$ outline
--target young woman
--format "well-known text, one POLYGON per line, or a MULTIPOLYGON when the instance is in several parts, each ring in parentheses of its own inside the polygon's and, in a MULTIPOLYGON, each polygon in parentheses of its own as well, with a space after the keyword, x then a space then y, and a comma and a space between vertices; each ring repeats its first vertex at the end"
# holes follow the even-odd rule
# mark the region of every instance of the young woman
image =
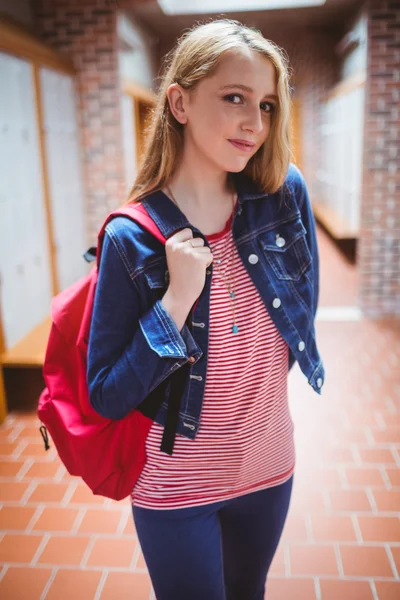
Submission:
POLYGON ((153 423, 146 444, 147 461, 132 493, 133 518, 157 600, 263 600, 267 574, 281 535, 290 502, 295 460, 292 421, 288 407, 287 375, 296 360, 313 389, 320 394, 325 372, 316 344, 314 322, 318 299, 318 254, 315 224, 304 179, 290 160, 290 95, 288 66, 283 51, 256 31, 233 20, 217 20, 194 28, 181 38, 171 55, 159 93, 143 161, 129 200, 142 203, 167 240, 165 246, 140 226, 123 217, 114 218, 106 228, 88 352, 88 380, 91 403, 102 416, 118 419, 157 400, 153 423), (178 403, 175 443, 168 453, 161 445, 171 403, 178 403), (171 381, 179 372, 182 384, 179 394, 171 381))

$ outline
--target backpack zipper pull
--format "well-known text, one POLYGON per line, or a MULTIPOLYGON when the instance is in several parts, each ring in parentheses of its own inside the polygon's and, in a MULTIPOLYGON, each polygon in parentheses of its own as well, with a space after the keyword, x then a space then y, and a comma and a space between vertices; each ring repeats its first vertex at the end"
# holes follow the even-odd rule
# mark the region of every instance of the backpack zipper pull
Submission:
POLYGON ((48 439, 48 435, 46 427, 42 424, 39 429, 40 432, 42 436, 44 442, 45 448, 46 451, 50 449, 50 447, 48 439))

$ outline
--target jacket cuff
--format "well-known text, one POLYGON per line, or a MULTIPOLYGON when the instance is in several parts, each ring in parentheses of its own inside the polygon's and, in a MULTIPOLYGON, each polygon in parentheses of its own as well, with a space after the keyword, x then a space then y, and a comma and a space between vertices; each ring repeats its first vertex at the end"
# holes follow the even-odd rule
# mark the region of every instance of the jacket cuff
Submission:
POLYGON ((174 320, 159 299, 152 308, 144 315, 139 320, 139 324, 146 340, 149 345, 160 357, 175 358, 189 358, 189 356, 193 356, 198 359, 203 353, 199 346, 196 343, 187 325, 185 323, 181 331, 179 331, 174 320))

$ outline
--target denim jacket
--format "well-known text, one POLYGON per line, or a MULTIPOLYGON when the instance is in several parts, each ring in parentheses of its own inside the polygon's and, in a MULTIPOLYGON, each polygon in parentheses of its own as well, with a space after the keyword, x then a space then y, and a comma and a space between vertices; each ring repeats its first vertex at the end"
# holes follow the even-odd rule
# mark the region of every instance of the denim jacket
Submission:
MULTIPOLYGON (((140 409, 158 391, 158 404, 152 415, 155 421, 165 426, 170 388, 169 376, 179 368, 186 369, 176 432, 191 439, 195 439, 200 423, 207 368, 210 290, 213 266, 207 268, 205 286, 181 330, 160 302, 168 287, 168 270, 164 245, 138 224, 125 217, 118 216, 108 223, 103 243, 89 339, 87 374, 90 402, 97 412, 107 418, 120 419, 136 408, 140 409)), ((232 225, 233 236, 238 252, 276 327, 289 346, 288 371, 297 360, 311 387, 320 395, 324 380, 324 367, 317 347, 314 323, 319 293, 319 262, 315 223, 304 178, 296 165, 290 164, 284 184, 273 194, 262 193, 254 183, 242 174, 233 174, 238 198, 232 225)), ((143 204, 166 238, 187 226, 209 246, 207 239, 199 229, 190 224, 180 209, 160 190, 143 199, 143 204)))

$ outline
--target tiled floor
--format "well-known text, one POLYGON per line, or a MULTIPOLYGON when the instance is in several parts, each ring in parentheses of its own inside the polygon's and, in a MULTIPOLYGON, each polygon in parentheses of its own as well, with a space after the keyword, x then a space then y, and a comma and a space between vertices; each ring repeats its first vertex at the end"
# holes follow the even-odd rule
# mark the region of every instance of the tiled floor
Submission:
MULTIPOLYGON (((290 514, 268 581, 267 600, 399 600, 400 593, 400 323, 351 320, 336 321, 328 307, 354 306, 356 295, 356 274, 353 266, 346 264, 326 235, 319 230, 321 262, 321 320, 317 324, 319 344, 327 375, 322 397, 315 394, 296 365, 289 377, 291 408, 296 429, 297 465, 290 514)), ((45 454, 35 414, 12 412, 0 430, 0 562, 0 598, 7 600, 108 600, 154 600, 150 582, 135 534, 128 500, 118 503, 92 496, 78 480, 69 476, 52 449, 45 454)))

